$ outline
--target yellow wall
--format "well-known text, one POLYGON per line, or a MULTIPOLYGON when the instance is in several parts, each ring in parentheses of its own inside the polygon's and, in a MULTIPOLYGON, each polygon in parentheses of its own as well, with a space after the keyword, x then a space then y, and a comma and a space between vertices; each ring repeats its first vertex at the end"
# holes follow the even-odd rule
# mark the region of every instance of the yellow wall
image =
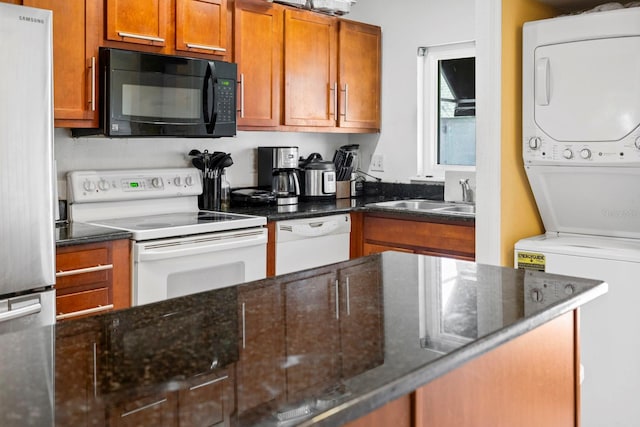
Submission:
POLYGON ((560 13, 553 8, 533 0, 502 0, 502 69, 501 130, 502 134, 501 149, 501 262, 502 266, 513 266, 513 246, 519 239, 543 233, 544 229, 524 171, 522 156, 522 77, 522 26, 524 22, 556 16, 560 13))

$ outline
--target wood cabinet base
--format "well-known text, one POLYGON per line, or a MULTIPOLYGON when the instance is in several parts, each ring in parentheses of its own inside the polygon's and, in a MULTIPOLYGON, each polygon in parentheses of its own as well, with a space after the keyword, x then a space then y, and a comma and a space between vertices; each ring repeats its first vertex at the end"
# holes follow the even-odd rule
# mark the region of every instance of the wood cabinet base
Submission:
POLYGON ((405 426, 426 427, 474 427, 481 426, 504 427, 579 426, 580 399, 578 330, 578 311, 568 313, 477 358, 407 395, 389 403, 375 411, 347 424, 347 427, 405 426))

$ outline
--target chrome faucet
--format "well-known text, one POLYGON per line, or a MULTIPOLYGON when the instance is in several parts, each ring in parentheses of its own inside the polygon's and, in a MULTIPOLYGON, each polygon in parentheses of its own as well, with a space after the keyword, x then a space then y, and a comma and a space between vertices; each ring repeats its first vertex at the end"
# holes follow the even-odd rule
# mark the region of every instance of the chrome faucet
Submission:
POLYGON ((468 178, 466 179, 460 179, 459 183, 460 183, 462 190, 462 201, 465 202, 472 202, 473 200, 473 196, 471 188, 469 184, 469 180, 468 178))

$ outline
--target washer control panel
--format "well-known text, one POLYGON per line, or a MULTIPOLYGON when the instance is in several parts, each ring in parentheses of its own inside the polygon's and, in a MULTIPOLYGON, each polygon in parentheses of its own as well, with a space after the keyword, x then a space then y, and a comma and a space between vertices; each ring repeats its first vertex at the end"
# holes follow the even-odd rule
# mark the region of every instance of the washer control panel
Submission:
POLYGON ((199 170, 192 168, 174 168, 172 169, 125 170, 79 171, 69 172, 67 176, 68 198, 70 203, 83 203, 105 201, 131 200, 157 198, 167 198, 198 195, 202 193, 202 182, 199 170))
POLYGON ((547 136, 534 133, 523 136, 523 158, 526 164, 557 164, 592 165, 596 164, 607 165, 640 164, 640 129, 636 131, 621 141, 585 142, 563 142, 557 141, 547 136))

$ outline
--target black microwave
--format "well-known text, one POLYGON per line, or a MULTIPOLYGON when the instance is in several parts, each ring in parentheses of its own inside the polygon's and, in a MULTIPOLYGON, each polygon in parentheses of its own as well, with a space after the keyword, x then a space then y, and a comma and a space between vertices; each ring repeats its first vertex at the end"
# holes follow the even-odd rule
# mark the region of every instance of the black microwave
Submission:
POLYGON ((101 109, 100 116, 100 128, 98 132, 79 129, 73 131, 76 136, 100 133, 110 137, 227 137, 236 135, 236 104, 237 64, 227 62, 165 55, 101 47, 99 59, 101 83, 100 88, 101 109))

